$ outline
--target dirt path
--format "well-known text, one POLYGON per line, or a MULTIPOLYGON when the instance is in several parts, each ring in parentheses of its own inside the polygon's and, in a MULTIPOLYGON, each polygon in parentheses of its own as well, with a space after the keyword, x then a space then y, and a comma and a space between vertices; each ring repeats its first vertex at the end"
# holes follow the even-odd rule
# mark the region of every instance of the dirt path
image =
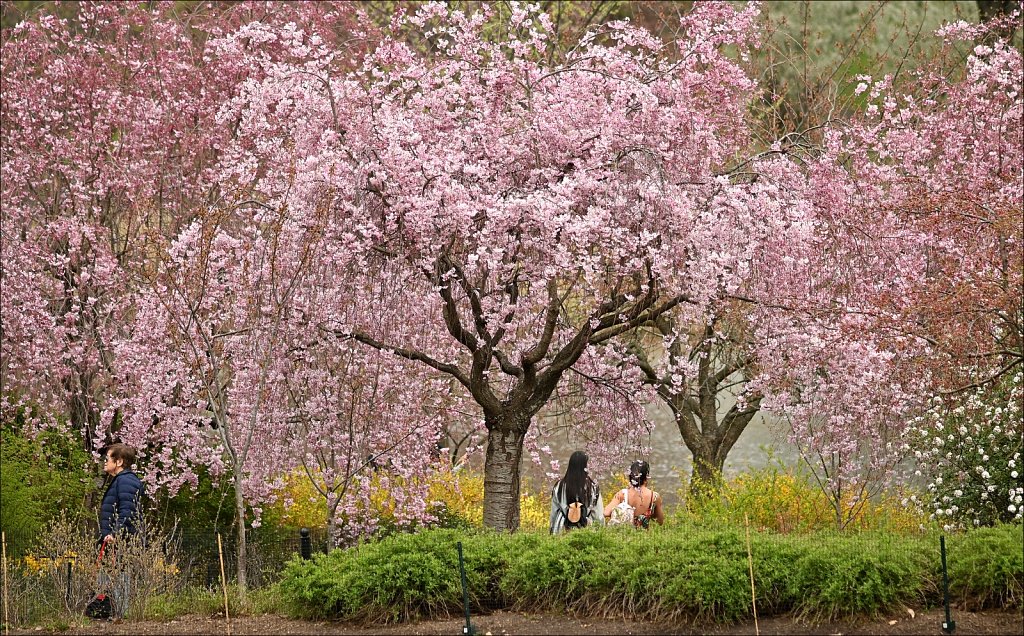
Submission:
MULTIPOLYGON (((753 621, 727 626, 696 626, 688 624, 665 624, 641 623, 610 619, 589 619, 558 615, 539 615, 500 611, 489 615, 471 617, 474 630, 478 635, 531 634, 700 634, 723 635, 756 634, 753 621)), ((464 619, 454 618, 388 626, 360 626, 347 623, 294 620, 274 615, 232 618, 230 634, 235 635, 262 634, 299 634, 361 636, 376 634, 387 636, 440 634, 463 635, 464 619)), ((856 623, 844 622, 815 625, 777 617, 763 619, 758 622, 759 634, 878 634, 882 635, 941 634, 942 610, 929 610, 911 615, 907 613, 856 623)), ((157 635, 228 634, 227 623, 222 617, 189 616, 163 622, 154 621, 123 623, 96 622, 62 633, 77 635, 93 634, 112 635, 157 635)), ((1024 635, 1024 618, 1020 611, 988 611, 979 613, 954 612, 955 634, 1024 635)), ((40 634, 46 631, 38 628, 33 630, 13 630, 12 634, 40 634)))

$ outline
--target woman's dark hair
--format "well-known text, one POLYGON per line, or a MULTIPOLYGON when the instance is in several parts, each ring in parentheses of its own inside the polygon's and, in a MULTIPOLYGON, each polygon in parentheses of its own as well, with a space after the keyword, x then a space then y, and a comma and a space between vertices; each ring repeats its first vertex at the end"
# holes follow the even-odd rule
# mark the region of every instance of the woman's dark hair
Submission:
POLYGON ((108 454, 114 461, 123 460, 123 469, 130 469, 136 458, 136 452, 133 448, 121 443, 115 443, 103 449, 103 454, 108 454))
POLYGON ((566 472, 561 484, 565 494, 566 503, 580 502, 589 505, 593 492, 593 482, 586 473, 588 458, 587 454, 582 451, 576 451, 571 455, 566 472))
POLYGON ((632 486, 638 488, 645 484, 648 478, 650 469, 649 465, 646 461, 638 460, 634 460, 630 466, 629 481, 632 486))

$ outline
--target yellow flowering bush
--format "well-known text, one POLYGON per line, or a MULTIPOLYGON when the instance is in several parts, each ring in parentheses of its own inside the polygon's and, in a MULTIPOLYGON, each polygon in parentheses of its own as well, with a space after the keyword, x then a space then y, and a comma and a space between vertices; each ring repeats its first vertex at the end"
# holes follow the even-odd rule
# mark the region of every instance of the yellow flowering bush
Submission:
POLYGON ((550 494, 545 492, 538 494, 525 494, 521 496, 520 517, 520 529, 530 531, 548 531, 550 523, 550 494))
MULTIPOLYGON (((828 529, 881 530, 906 533, 918 530, 928 520, 914 509, 901 505, 900 493, 890 492, 862 502, 856 498, 857 488, 852 486, 840 497, 838 514, 831 500, 813 480, 799 471, 771 467, 744 473, 724 483, 719 497, 705 502, 688 502, 688 509, 682 514, 698 521, 718 520, 743 525, 748 518, 751 526, 782 533, 815 531, 828 529)), ((679 494, 689 493, 685 483, 679 494)))
MULTIPOLYGON (((83 572, 90 573, 96 571, 96 563, 93 558, 79 559, 77 553, 70 551, 58 557, 38 556, 31 554, 26 555, 23 559, 24 571, 28 574, 41 577, 54 572, 62 575, 69 562, 72 567, 72 571, 77 574, 83 572)), ((174 562, 166 562, 162 556, 157 556, 151 563, 150 569, 152 574, 158 576, 175 576, 181 572, 174 562)))
POLYGON ((80 561, 77 557, 77 552, 69 551, 58 557, 38 556, 29 553, 24 557, 23 562, 26 572, 32 575, 40 576, 44 576, 51 571, 56 570, 63 572, 67 563, 71 563, 74 571, 80 571, 88 567, 88 560, 84 561, 80 561))
POLYGON ((458 472, 451 470, 435 472, 428 485, 428 500, 443 505, 448 514, 462 520, 473 527, 483 527, 483 511, 484 479, 482 475, 463 470, 458 472))
POLYGON ((325 527, 327 522, 326 503, 324 498, 315 488, 304 471, 300 469, 288 474, 283 477, 284 487, 279 493, 279 497, 268 507, 274 518, 279 519, 282 524, 291 527, 325 527))
MULTIPOLYGON (((437 502, 443 506, 447 513, 473 527, 483 527, 484 478, 481 474, 464 469, 458 472, 449 470, 434 473, 429 482, 428 490, 429 500, 437 502)), ((543 492, 525 492, 521 495, 520 510, 520 529, 525 530, 547 530, 549 525, 550 502, 549 493, 543 492)))

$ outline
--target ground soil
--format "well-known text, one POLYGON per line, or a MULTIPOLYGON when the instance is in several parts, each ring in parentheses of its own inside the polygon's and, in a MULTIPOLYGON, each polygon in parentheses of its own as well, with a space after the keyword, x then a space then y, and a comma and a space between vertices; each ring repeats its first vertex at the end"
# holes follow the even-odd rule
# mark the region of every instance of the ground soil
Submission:
MULTIPOLYGON (((591 619, 561 615, 541 615, 502 611, 471 618, 474 631, 478 635, 521 634, 695 634, 726 635, 759 633, 768 635, 791 634, 877 634, 881 635, 942 634, 943 613, 940 609, 912 613, 908 611, 872 620, 813 624, 786 617, 772 617, 761 619, 756 626, 753 621, 724 626, 644 623, 610 619, 591 619)), ((253 634, 300 634, 360 636, 375 634, 388 636, 443 634, 464 634, 465 621, 462 617, 386 626, 363 626, 337 622, 315 622, 290 619, 274 615, 233 617, 229 623, 221 616, 187 616, 168 621, 122 622, 94 622, 68 630, 64 634, 138 635, 253 634)), ((1024 635, 1024 616, 1018 611, 954 612, 955 634, 1024 635)), ((41 627, 30 630, 12 630, 12 634, 32 634, 49 633, 41 627)))

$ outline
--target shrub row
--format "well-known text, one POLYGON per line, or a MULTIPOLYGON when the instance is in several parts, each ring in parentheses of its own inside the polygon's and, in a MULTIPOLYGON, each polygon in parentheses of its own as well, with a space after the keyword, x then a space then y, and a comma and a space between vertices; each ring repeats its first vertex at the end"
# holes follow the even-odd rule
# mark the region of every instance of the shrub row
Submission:
MULTIPOLYGON (((612 529, 580 530, 561 536, 522 532, 517 534, 439 530, 392 536, 382 541, 288 563, 280 587, 281 600, 292 615, 383 623, 456 615, 463 611, 456 543, 462 541, 473 612, 505 608, 527 611, 558 611, 659 621, 731 622, 751 616, 751 593, 744 528, 715 529, 670 525, 646 532, 612 529)), ((750 541, 759 615, 789 613, 818 620, 874 615, 899 605, 928 606, 941 602, 941 569, 938 535, 904 536, 880 533, 787 535, 753 531, 750 541)), ((1021 605, 1024 570, 1024 535, 1019 525, 976 530, 947 539, 951 594, 954 600, 973 608, 1021 605)))

